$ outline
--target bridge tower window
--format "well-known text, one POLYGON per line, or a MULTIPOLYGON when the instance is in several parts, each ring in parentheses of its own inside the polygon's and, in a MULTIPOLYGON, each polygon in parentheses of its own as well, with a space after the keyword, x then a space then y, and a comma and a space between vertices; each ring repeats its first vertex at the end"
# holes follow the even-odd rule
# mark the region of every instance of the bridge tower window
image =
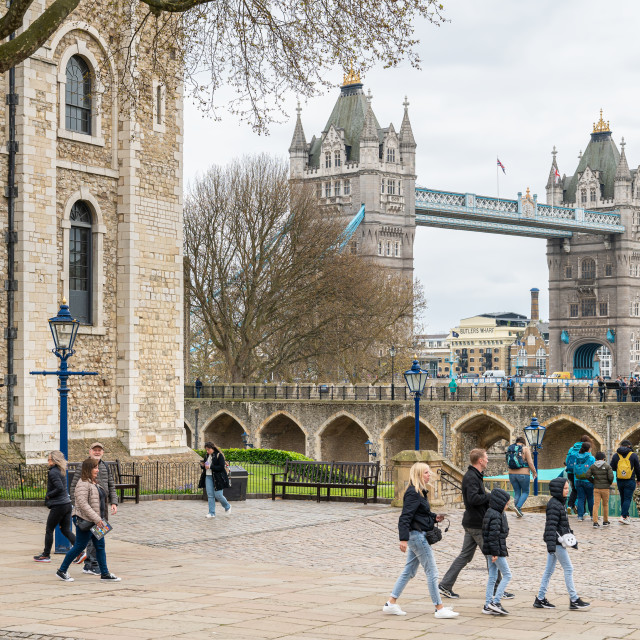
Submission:
POLYGON ((587 202, 587 193, 586 189, 582 189, 581 192, 581 202, 582 204, 586 204, 587 202))
POLYGON ((336 181, 334 184, 334 195, 336 196, 340 196, 341 190, 341 181, 336 181))
POLYGON ((395 149, 393 148, 387 148, 387 162, 391 163, 395 163, 395 149))
POLYGON ((385 192, 385 181, 384 177, 381 181, 381 193, 384 194, 385 192))
POLYGON ((608 314, 608 303, 606 302, 603 302, 599 303, 599 308, 600 316, 607 316, 608 314))
POLYGON ((326 152, 325 155, 325 168, 331 168, 331 154, 330 152, 326 152))
POLYGON ((379 241, 378 244, 378 255, 383 255, 383 245, 382 241, 379 241))
POLYGON ((591 188, 590 193, 590 201, 592 202, 596 202, 596 192, 595 188, 591 188))
POLYGON ((592 317, 596 316, 596 298, 584 298, 581 303, 582 309, 582 317, 592 317))
POLYGON ((345 180, 344 183, 344 189, 343 191, 344 195, 350 195, 350 180, 345 180))
POLYGON ((595 279, 596 275, 596 265, 595 261, 591 258, 586 258, 582 261, 581 268, 581 277, 584 279, 595 279))
POLYGON ((340 167, 342 163, 341 160, 341 152, 339 151, 335 151, 334 154, 334 166, 336 167, 340 167))
POLYGON ((572 269, 571 265, 566 265, 565 268, 565 278, 570 279, 572 278, 572 269))
POLYGON ((609 263, 605 265, 605 276, 607 277, 611 277, 612 275, 612 264, 609 263))
POLYGON ((570 304, 570 317, 575 318, 573 317, 578 317, 579 313, 579 306, 576 302, 575 304, 570 304))

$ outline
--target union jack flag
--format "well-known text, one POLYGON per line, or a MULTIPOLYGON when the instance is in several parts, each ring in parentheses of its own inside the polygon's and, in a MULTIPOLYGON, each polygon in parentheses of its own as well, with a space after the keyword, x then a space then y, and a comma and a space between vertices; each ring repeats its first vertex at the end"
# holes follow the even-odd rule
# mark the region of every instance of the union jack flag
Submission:
POLYGON ((504 166, 498 158, 497 161, 497 166, 498 166, 502 169, 503 173, 507 174, 504 166))

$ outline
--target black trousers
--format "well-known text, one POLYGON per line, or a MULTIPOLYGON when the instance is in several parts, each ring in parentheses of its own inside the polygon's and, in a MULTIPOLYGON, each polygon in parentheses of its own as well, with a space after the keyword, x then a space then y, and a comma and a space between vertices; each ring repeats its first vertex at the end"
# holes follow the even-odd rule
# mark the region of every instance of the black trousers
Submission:
POLYGON ((72 530, 71 521, 72 506, 69 502, 68 504, 53 507, 50 509, 46 525, 45 539, 43 555, 50 556, 53 543, 55 526, 60 525, 61 533, 70 541, 72 545, 75 543, 75 535, 72 530))
POLYGON ((574 477, 574 473, 568 473, 567 478, 570 484, 571 490, 568 501, 567 506, 575 509, 575 505, 577 497, 577 489, 575 488, 574 477))

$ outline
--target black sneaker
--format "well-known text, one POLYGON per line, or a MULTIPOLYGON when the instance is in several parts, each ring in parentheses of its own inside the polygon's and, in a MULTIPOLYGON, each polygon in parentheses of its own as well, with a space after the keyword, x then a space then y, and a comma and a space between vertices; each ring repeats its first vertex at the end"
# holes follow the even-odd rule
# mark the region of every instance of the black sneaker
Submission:
POLYGON ((439 586, 439 590, 440 594, 450 599, 459 599, 459 594, 454 593, 453 591, 445 588, 440 585, 439 586))
POLYGON ((608 521, 604 522, 603 522, 602 526, 605 527, 606 527, 610 526, 610 522, 608 521))
POLYGON ((492 615, 496 616, 501 614, 489 608, 489 606, 485 604, 482 611, 483 614, 492 615))
POLYGON ((570 602, 570 610, 574 610, 585 609, 589 607, 590 607, 590 603, 584 601, 580 598, 575 599, 577 600, 571 601, 570 602))
POLYGON ((112 573, 108 573, 108 574, 101 575, 101 579, 103 580, 116 581, 121 581, 121 578, 116 576, 112 573))
POLYGON ((99 569, 97 569, 85 566, 83 569, 83 573, 86 574, 99 576, 101 573, 99 569))
POLYGON ((513 593, 507 592, 505 591, 502 597, 502 599, 510 600, 515 598, 515 596, 513 593))
POLYGON ((508 615, 508 611, 502 607, 503 606, 499 603, 490 603, 487 605, 489 609, 501 615, 508 615))
POLYGON ((594 528, 598 528, 600 527, 599 523, 595 522, 594 521, 593 526, 594 528))
POLYGON ((522 518, 523 516, 523 514, 521 510, 516 506, 514 506, 514 509, 518 518, 522 518))
POLYGON ((44 554, 40 554, 38 555, 33 557, 34 561, 44 563, 49 563, 52 561, 51 560, 50 556, 45 556, 44 554))
POLYGON ((545 596, 541 601, 537 596, 534 601, 533 607, 538 608, 550 609, 554 609, 556 605, 554 605, 547 600, 545 596))
POLYGON ((71 582, 75 580, 71 577, 70 577, 68 573, 62 572, 61 570, 57 570, 56 574, 61 580, 69 582, 71 582))

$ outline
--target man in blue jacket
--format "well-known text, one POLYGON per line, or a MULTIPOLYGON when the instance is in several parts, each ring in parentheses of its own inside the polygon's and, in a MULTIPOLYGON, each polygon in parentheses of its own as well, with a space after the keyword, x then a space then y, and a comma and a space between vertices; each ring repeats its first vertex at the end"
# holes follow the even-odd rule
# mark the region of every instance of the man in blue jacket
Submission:
MULTIPOLYGON (((484 516, 489 506, 489 500, 490 494, 485 491, 483 480, 483 474, 488 464, 488 457, 485 449, 473 449, 470 453, 470 464, 462 482, 462 492, 465 509, 462 521, 465 534, 461 553, 454 560, 439 585, 440 594, 448 598, 458 599, 459 595, 452 590, 460 571, 473 559, 477 546, 482 550, 483 543, 482 528, 484 516)), ((510 599, 515 596, 511 593, 505 592, 502 599, 510 599)), ((499 574, 496 583, 496 589, 501 579, 499 574)))

